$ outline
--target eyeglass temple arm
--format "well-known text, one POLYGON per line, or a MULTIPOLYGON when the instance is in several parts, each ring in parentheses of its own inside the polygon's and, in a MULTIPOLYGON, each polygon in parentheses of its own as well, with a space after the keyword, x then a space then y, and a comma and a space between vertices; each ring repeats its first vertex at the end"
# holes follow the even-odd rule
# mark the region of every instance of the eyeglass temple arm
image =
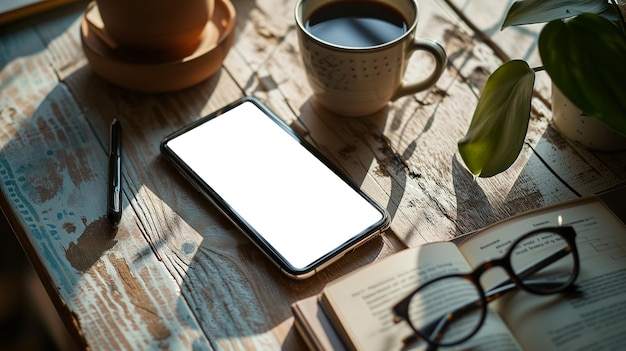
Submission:
MULTIPOLYGON (((519 280, 523 280, 535 274, 544 268, 571 253, 571 247, 566 247, 561 249, 542 259, 530 264, 519 272, 515 273, 519 280)), ((499 284, 485 292, 488 302, 489 302, 496 298, 500 295, 513 289, 513 287, 506 289, 509 286, 515 282, 509 277, 499 284)), ((551 285, 551 283, 538 283, 528 283, 525 285, 534 284, 532 285, 545 284, 551 285)))
MULTIPOLYGON (((426 325, 422 330, 423 332, 431 335, 433 339, 440 339, 450 321, 476 309, 481 306, 481 300, 475 300, 441 316, 441 317, 426 325)), ((550 254, 551 255, 531 264, 516 274, 520 279, 524 279, 532 275, 570 253, 571 249, 567 247, 550 254)), ((515 290, 517 286, 510 277, 485 292, 485 298, 488 303, 509 292, 515 290)), ((418 335, 414 334, 404 340, 405 345, 411 344, 417 341, 418 335)), ((549 284, 551 283, 528 283, 531 284, 549 284)))

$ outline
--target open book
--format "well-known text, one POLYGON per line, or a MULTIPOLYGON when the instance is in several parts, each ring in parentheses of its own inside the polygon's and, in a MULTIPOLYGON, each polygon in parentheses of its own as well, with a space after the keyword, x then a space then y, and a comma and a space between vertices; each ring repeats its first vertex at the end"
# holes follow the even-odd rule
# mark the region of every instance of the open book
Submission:
MULTIPOLYGON (((362 268, 328 284, 320 295, 296 302, 293 306, 296 327, 312 349, 396 350, 406 348, 402 340, 414 332, 406 322, 394 323, 391 308, 419 285, 434 277, 454 272, 464 273, 488 259, 502 257, 508 243, 536 228, 563 225, 573 226, 577 233, 576 242, 580 257, 580 271, 576 284, 581 294, 536 295, 517 290, 490 303, 487 317, 479 332, 463 344, 440 350, 611 350, 626 346, 626 226, 598 196, 589 196, 515 216, 479 231, 459 243, 441 242, 404 250, 362 268)), ((493 268, 482 275, 481 284, 486 291, 506 274, 501 268, 493 268)), ((426 348, 426 342, 410 346, 418 350, 426 348)))

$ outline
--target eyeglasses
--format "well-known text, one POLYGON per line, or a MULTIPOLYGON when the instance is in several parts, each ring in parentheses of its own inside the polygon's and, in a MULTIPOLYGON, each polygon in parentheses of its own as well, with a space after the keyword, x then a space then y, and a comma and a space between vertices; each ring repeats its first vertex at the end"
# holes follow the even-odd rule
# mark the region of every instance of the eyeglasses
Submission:
POLYGON ((565 226, 539 229, 525 234, 512 243, 505 255, 501 258, 484 262, 471 273, 446 275, 423 284, 394 306, 393 311, 395 315, 394 322, 407 321, 416 333, 404 340, 405 344, 412 344, 422 339, 429 344, 428 350, 433 351, 439 346, 450 346, 459 344, 469 339, 480 329, 487 313, 487 304, 497 298, 518 288, 534 294, 545 295, 576 290, 575 281, 579 272, 579 257, 575 242, 576 232, 572 227, 565 226), (503 267, 510 277, 486 291, 482 287, 479 281, 481 275, 491 267, 503 267))

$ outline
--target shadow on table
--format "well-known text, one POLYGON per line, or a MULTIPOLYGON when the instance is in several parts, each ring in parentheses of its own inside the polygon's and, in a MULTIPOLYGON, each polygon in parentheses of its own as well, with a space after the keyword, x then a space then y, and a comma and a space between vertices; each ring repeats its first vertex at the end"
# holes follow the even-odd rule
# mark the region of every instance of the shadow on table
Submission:
MULTIPOLYGON (((126 319, 107 303, 82 306, 76 295, 88 294, 92 298, 110 299, 122 290, 145 303, 139 308, 131 304, 130 320, 140 316, 147 310, 154 314, 150 320, 158 338, 168 335, 175 337, 197 327, 193 342, 228 343, 230 339, 260 334, 289 318, 288 308, 259 307, 257 293, 278 299, 293 299, 311 291, 281 275, 232 225, 173 170, 160 156, 158 145, 164 136, 203 115, 219 81, 227 78, 220 72, 196 86, 176 93, 155 95, 132 93, 113 87, 98 77, 85 66, 73 72, 43 97, 37 95, 42 89, 33 83, 32 87, 13 87, 10 82, 2 81, 2 89, 12 89, 42 103, 34 106, 8 106, 0 115, 11 129, 2 131, 5 141, 0 152, 4 200, 13 206, 12 220, 29 234, 25 249, 33 258, 37 256, 46 262, 38 270, 41 279, 54 285, 56 305, 67 321, 81 322, 77 309, 86 308, 99 310, 124 324, 126 319), (123 204, 126 218, 116 233, 109 228, 105 218, 106 153, 108 141, 108 126, 113 116, 120 119, 124 129, 123 204), (145 269, 156 271, 165 268, 170 273, 162 279, 179 281, 181 289, 172 306, 158 306, 161 291, 138 289, 145 269), (105 278, 115 282, 90 286, 85 280, 105 278), (147 208, 131 208, 131 200, 147 208), (145 241, 141 247, 132 246, 136 241, 145 241), (171 208, 149 206, 161 203, 171 208), (178 322, 169 321, 172 314, 178 322)), ((3 42, 4 52, 0 62, 1 71, 23 69, 22 65, 33 64, 30 60, 68 30, 80 13, 73 6, 70 15, 61 9, 40 25, 30 21, 5 28, 11 42, 3 42)), ((52 62, 36 63, 30 76, 35 81, 48 81, 55 68, 52 62), (45 79, 38 80, 37 74, 47 75, 45 79)), ((381 243, 379 238, 361 249, 376 252, 381 243)), ((116 338, 107 339, 108 346, 115 346, 116 338)), ((39 341, 33 333, 29 342, 39 341)), ((339 275, 342 269, 336 268, 334 275, 339 275)), ((27 349, 34 345, 19 344, 27 349)), ((104 344, 90 347, 108 347, 104 344)))
MULTIPOLYGON (((28 120, 10 122, 22 127, 1 151, 6 159, 28 161, 10 170, 27 172, 12 174, 14 185, 5 185, 5 196, 20 200, 20 196, 31 201, 23 211, 39 210, 24 226, 31 230, 38 250, 57 265, 53 282, 63 281, 61 294, 78 294, 80 281, 91 269, 96 276, 119 275, 111 279, 126 285, 98 285, 94 295, 112 295, 120 289, 132 290, 133 284, 143 282, 142 269, 148 266, 154 271, 167 270, 167 281, 180 286, 180 295, 173 296, 176 306, 159 306, 159 291, 143 290, 136 295, 145 304, 135 308, 128 314, 154 313, 151 320, 161 336, 194 331, 200 347, 209 342, 215 348, 261 346, 246 344, 248 336, 255 336, 258 341, 273 346, 272 328, 278 328, 291 318, 289 303, 320 291, 325 283, 375 259, 385 247, 384 239, 378 237, 307 281, 294 281, 281 274, 258 249, 169 165, 160 155, 158 146, 163 137, 207 113, 207 102, 212 101, 215 108, 230 102, 216 103, 225 96, 215 92, 219 81, 230 79, 228 73, 220 72, 197 86, 174 93, 153 95, 128 92, 113 87, 84 67, 73 73, 50 92, 28 120), (124 128, 124 172, 123 176, 125 220, 115 237, 106 225, 104 203, 108 125, 113 117, 119 118, 124 128), (41 209, 56 196, 64 196, 63 208, 41 209), (105 262, 118 265, 111 271, 99 263, 105 262), (33 143, 42 148, 33 150, 22 147, 33 143), (170 323, 167 313, 172 313, 177 320, 170 323), (123 245, 143 241, 141 247, 123 245), (61 172, 67 172, 66 177, 54 177, 61 172)), ((363 185, 374 159, 380 166, 374 171, 394 175, 388 203, 383 204, 392 216, 396 216, 408 179, 414 175, 403 160, 410 158, 415 148, 415 142, 398 154, 383 133, 386 124, 399 125, 404 106, 360 119, 339 118, 321 110, 313 101, 303 104, 299 117, 307 132, 315 135, 316 146, 326 155, 340 155, 337 161, 357 184, 363 185)), ((453 162, 454 181, 467 182, 468 177, 458 162, 453 162)), ((470 217, 473 202, 458 203, 460 215, 470 217)), ((291 327, 285 347, 301 343, 291 327)), ((20 56, 43 50, 40 46, 25 49, 20 56)), ((476 189, 479 196, 472 200, 485 204, 487 198, 476 189)), ((47 36, 59 35, 65 28, 47 36)), ((1 63, 3 68, 10 64, 9 60, 1 63)))
POLYGON ((42 285, 24 254, 3 214, 0 212, 0 349, 6 351, 39 351, 74 350, 74 345, 57 314, 42 285))

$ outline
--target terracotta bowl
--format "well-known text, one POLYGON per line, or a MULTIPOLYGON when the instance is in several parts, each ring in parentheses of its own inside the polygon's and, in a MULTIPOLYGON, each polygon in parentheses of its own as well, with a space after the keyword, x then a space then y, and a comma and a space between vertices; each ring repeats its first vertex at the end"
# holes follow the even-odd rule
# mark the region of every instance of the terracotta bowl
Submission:
POLYGON ((219 70, 234 41, 235 11, 234 7, 229 0, 216 0, 212 18, 207 24, 202 35, 202 41, 194 48, 182 50, 156 51, 140 51, 132 50, 119 46, 107 33, 100 16, 97 5, 94 1, 88 5, 81 22, 81 39, 84 52, 94 72, 115 85, 134 91, 152 93, 171 92, 192 86, 206 79, 219 70))
POLYGON ((104 22, 107 34, 123 46, 143 50, 167 50, 182 46, 197 47, 201 39, 201 35, 207 23, 212 18, 216 0, 186 0, 182 3, 178 1, 166 0, 96 0, 97 5, 102 22, 104 22))

